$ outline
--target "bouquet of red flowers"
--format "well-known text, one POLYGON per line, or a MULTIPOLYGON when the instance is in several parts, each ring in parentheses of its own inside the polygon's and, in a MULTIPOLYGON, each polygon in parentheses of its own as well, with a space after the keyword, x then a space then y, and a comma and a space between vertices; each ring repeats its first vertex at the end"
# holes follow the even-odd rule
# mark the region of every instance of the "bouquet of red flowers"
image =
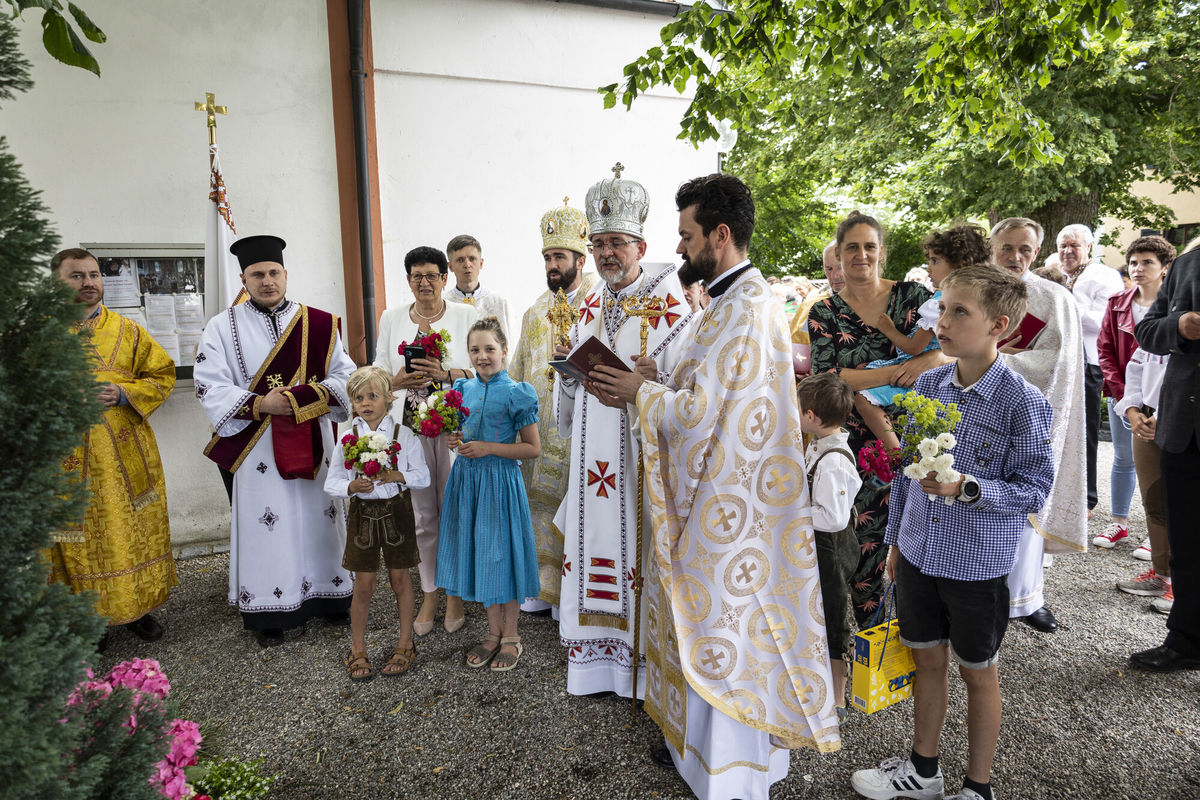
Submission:
POLYGON ((471 411, 463 405, 461 393, 454 390, 432 392, 427 400, 419 404, 412 425, 413 429, 420 435, 433 438, 443 433, 460 432, 471 411))
POLYGON ((360 472, 367 478, 373 478, 386 470, 394 470, 397 465, 397 454, 401 449, 401 445, 383 434, 373 431, 360 436, 350 433, 341 438, 345 469, 360 472))
POLYGON ((416 338, 412 343, 405 341, 398 344, 398 354, 403 356, 405 347, 410 345, 424 348, 428 358, 440 362, 444 359, 451 340, 449 333, 444 329, 431 331, 416 338))
POLYGON ((858 452, 858 466, 866 475, 874 477, 880 484, 890 484, 895 474, 895 468, 899 466, 903 454, 900 449, 888 449, 881 440, 877 439, 872 443, 865 446, 858 452))

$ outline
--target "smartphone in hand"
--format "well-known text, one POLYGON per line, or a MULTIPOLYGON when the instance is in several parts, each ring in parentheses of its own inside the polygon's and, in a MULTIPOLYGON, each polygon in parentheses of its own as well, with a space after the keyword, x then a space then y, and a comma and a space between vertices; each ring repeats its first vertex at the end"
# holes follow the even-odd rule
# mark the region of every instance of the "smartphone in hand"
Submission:
POLYGON ((410 373, 415 371, 412 367, 412 361, 415 359, 423 359, 427 357, 427 353, 424 347, 417 345, 405 345, 403 351, 405 366, 405 371, 410 373))

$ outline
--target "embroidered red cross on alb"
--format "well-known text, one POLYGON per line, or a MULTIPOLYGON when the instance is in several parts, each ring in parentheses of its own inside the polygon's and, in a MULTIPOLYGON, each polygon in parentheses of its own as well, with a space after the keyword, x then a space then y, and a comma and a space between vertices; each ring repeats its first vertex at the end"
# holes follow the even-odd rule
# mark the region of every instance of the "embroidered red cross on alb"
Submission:
POLYGON ((596 460, 597 471, 588 470, 588 487, 598 483, 596 496, 600 497, 609 498, 608 489, 616 490, 615 481, 616 477, 615 473, 606 474, 609 466, 609 462, 596 460))
POLYGON ((599 293, 586 297, 580 309, 580 322, 584 324, 590 323, 595 317, 595 312, 599 311, 601 299, 599 293))
POLYGON ((660 316, 650 318, 650 324, 656 331, 660 320, 665 320, 668 328, 670 327, 680 318, 681 314, 670 310, 680 305, 680 301, 675 299, 669 292, 665 299, 666 311, 660 316))

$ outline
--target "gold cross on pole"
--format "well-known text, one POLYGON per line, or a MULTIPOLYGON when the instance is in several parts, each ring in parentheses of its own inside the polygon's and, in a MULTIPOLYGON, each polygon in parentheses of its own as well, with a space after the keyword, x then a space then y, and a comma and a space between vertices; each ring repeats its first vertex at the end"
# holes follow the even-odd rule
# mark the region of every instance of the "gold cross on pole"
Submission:
MULTIPOLYGON (((562 346, 569 346, 570 342, 569 333, 571 327, 579 317, 578 312, 571 304, 561 288, 556 291, 554 298, 545 316, 551 326, 551 347, 562 346)), ((552 381, 555 372, 554 368, 550 366, 547 370, 547 377, 552 381)))
MULTIPOLYGON (((637 462, 637 488, 635 554, 635 568, 632 586, 634 594, 634 633, 632 651, 632 669, 633 691, 632 715, 635 719, 637 714, 638 676, 640 655, 639 650, 641 619, 641 598, 643 583, 643 524, 644 466, 640 457, 637 462)), ((626 315, 640 318, 640 355, 647 356, 647 348, 650 320, 665 315, 667 308, 663 298, 645 293, 624 298, 620 303, 626 315)))
POLYGON ((215 105, 215 94, 210 92, 205 94, 205 99, 204 103, 197 101, 194 104, 195 110, 199 111, 203 111, 207 113, 207 125, 209 133, 209 145, 216 145, 216 114, 228 114, 227 107, 222 105, 215 105))

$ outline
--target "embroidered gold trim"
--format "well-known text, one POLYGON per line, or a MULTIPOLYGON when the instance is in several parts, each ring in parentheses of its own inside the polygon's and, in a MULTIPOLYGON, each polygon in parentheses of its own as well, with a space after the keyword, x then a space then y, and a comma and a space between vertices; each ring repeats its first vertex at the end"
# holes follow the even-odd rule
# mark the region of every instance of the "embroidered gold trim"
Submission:
MULTIPOLYGON (((128 575, 147 568, 171 558, 173 554, 169 551, 161 555, 138 565, 122 570, 93 574, 83 574, 67 575, 71 582, 104 580, 128 575)), ((64 572, 56 568, 52 570, 52 574, 60 574, 64 572)))

